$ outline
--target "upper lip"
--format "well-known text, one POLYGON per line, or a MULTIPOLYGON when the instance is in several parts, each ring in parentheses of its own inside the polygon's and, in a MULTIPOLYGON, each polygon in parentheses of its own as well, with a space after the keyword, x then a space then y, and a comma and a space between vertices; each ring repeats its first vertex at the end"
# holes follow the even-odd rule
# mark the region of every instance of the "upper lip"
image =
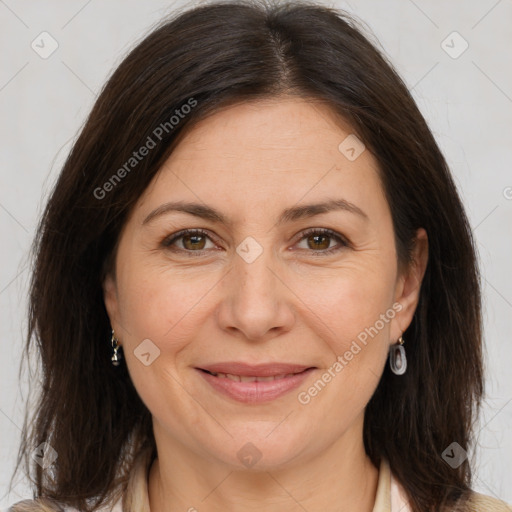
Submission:
POLYGON ((230 374, 234 375, 245 376, 264 377, 282 375, 293 373, 299 373, 313 366, 308 366, 296 364, 282 363, 270 363, 254 365, 241 362, 222 362, 198 367, 198 368, 209 372, 230 374))

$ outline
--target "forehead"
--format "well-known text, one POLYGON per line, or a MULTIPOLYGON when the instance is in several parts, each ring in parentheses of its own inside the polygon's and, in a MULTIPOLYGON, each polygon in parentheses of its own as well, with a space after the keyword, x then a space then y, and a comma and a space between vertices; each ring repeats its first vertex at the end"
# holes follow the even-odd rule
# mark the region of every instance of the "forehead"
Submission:
POLYGON ((311 143, 318 144, 319 140, 326 137, 324 149, 332 143, 331 136, 336 140, 345 133, 351 133, 350 125, 334 112, 328 105, 315 99, 307 99, 291 96, 273 98, 243 102, 228 106, 197 123, 193 127, 185 136, 179 146, 181 151, 174 151, 175 159, 194 144, 194 150, 213 145, 225 147, 230 143, 239 152, 260 149, 260 156, 264 156, 263 151, 272 158, 272 152, 281 152, 292 151, 298 154, 311 153, 311 143))
POLYGON ((306 202, 342 197, 348 201, 378 207, 384 196, 381 188, 377 162, 367 149, 355 159, 347 158, 343 142, 354 137, 353 130, 326 105, 317 101, 298 98, 286 98, 246 102, 230 106, 213 114, 192 127, 176 147, 141 198, 140 206, 177 199, 184 199, 216 204, 217 209, 225 211, 236 207, 265 209, 269 213, 273 204, 288 205, 306 202))

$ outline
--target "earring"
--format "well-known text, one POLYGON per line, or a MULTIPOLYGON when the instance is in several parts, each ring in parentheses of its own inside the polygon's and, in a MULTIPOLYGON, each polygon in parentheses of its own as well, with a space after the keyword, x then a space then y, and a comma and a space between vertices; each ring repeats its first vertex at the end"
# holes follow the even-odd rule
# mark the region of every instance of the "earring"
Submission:
POLYGON ((120 360, 122 357, 120 353, 118 353, 118 351, 121 345, 117 342, 120 341, 115 337, 114 330, 115 329, 112 329, 111 342, 113 353, 111 359, 113 365, 115 366, 119 366, 120 362, 120 360))
POLYGON ((407 368, 407 362, 405 350, 403 346, 404 341, 401 335, 397 341, 397 344, 390 347, 389 355, 389 359, 390 367, 393 373, 397 375, 403 375, 407 368))

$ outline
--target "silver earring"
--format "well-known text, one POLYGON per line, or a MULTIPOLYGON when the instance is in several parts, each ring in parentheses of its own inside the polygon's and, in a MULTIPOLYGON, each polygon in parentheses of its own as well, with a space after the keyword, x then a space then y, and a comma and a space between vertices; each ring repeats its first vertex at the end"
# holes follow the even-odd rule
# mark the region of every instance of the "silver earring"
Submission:
POLYGON ((407 366, 407 362, 405 350, 403 346, 404 341, 401 335, 396 344, 390 347, 389 355, 389 359, 390 367, 393 373, 397 375, 402 375, 406 372, 407 366))
POLYGON ((122 357, 120 353, 118 353, 118 351, 121 345, 117 342, 120 341, 115 337, 114 330, 115 329, 112 329, 111 342, 113 353, 111 359, 113 365, 115 366, 119 366, 120 362, 120 360, 122 357))

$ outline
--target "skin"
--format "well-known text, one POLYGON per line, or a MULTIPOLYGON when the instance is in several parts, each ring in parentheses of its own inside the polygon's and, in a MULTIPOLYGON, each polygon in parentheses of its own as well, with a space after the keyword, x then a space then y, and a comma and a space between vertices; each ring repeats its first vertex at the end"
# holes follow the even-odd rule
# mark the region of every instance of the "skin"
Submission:
POLYGON ((387 362, 388 351, 411 322, 427 262, 428 244, 425 230, 418 230, 412 265, 399 270, 391 215, 378 174, 377 160, 366 150, 352 162, 337 147, 353 131, 321 103, 288 97, 234 105, 194 125, 139 199, 121 233, 114 270, 104 281, 104 297, 110 320, 123 347, 126 364, 137 391, 152 414, 158 456, 151 468, 148 487, 151 512, 168 510, 229 511, 372 511, 379 472, 365 454, 362 436, 364 412, 387 362), (271 402, 256 405, 237 402, 214 391, 193 368, 230 359, 252 363, 279 361, 318 367, 301 387, 271 402), (306 406, 298 401, 297 392, 309 389, 362 332, 398 303, 401 309, 306 406), (231 221, 228 226, 181 212, 167 212, 144 224, 144 219, 162 204, 177 200, 203 203, 218 210, 231 221), (365 216, 341 209, 277 224, 281 211, 295 206, 322 202, 328 199, 345 199, 363 211, 365 216), (264 251, 250 264, 235 251, 247 236, 255 239, 264 251), (133 352, 147 338, 159 348, 161 354, 146 367, 133 352), (262 455, 256 465, 246 468, 236 454, 250 441, 262 455), (206 229, 208 237, 177 239, 170 248, 161 242, 182 229, 206 229), (319 240, 302 233, 309 228, 329 228, 349 241, 345 247, 334 236, 319 240), (325 255, 325 251, 337 246, 341 250, 325 255))

